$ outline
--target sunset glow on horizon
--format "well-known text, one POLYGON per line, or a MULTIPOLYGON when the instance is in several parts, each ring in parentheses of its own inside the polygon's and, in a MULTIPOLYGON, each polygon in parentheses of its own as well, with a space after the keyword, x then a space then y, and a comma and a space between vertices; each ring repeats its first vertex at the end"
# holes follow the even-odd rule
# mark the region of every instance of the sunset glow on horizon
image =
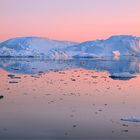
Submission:
POLYGON ((125 34, 130 35, 140 36, 140 29, 139 31, 140 24, 140 20, 139 16, 140 12, 140 0, 0 0, 0 20, 1 18, 0 25, 0 42, 11 38, 23 36, 38 36, 61 40, 77 41, 82 42, 82 41, 107 38, 110 36, 115 35, 125 34))

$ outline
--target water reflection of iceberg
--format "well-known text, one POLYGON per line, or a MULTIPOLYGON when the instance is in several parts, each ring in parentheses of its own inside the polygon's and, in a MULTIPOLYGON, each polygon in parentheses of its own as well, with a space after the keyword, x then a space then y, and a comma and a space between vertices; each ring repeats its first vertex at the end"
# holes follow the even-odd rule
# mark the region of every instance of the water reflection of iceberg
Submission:
POLYGON ((0 68, 1 68, 7 71, 15 73, 31 74, 35 74, 41 71, 44 72, 50 71, 63 70, 69 68, 75 67, 76 66, 72 65, 70 60, 68 61, 66 61, 62 60, 64 61, 50 60, 41 59, 27 58, 19 58, 21 59, 13 58, 1 58, 0 61, 0 68))
POLYGON ((122 73, 127 72, 131 74, 136 74, 140 72, 140 58, 136 57, 123 57, 116 61, 112 58, 108 59, 82 59, 64 60, 48 60, 42 59, 24 58, 20 59, 16 58, 1 58, 0 61, 0 68, 1 68, 7 71, 16 73, 33 74, 37 73, 40 71, 46 72, 49 71, 53 71, 69 69, 76 68, 82 68, 90 70, 101 71, 107 71, 111 74, 116 73, 122 73))

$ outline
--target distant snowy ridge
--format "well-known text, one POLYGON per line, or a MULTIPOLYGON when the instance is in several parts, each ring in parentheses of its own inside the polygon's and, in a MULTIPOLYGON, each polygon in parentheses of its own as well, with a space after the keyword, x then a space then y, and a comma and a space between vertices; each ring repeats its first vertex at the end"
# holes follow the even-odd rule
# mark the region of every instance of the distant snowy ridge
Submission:
POLYGON ((10 39, 1 43, 0 44, 0 56, 21 57, 30 57, 28 56, 37 57, 41 57, 56 58, 61 56, 62 57, 63 52, 60 51, 61 48, 63 48, 63 49, 68 46, 76 45, 78 43, 73 42, 63 41, 51 40, 46 38, 36 37, 17 37, 19 38, 10 39), (60 55, 57 54, 59 53, 60 55))
POLYGON ((140 56, 140 37, 131 36, 127 35, 121 35, 119 36, 113 36, 105 40, 99 40, 89 41, 81 43, 79 43, 64 41, 51 40, 46 38, 32 37, 21 37, 8 40, 4 42, 0 43, 0 56, 25 57, 29 56, 36 57, 46 57, 54 59, 60 59, 81 58, 100 57, 104 57, 113 56, 118 57, 127 55, 128 56, 140 56))

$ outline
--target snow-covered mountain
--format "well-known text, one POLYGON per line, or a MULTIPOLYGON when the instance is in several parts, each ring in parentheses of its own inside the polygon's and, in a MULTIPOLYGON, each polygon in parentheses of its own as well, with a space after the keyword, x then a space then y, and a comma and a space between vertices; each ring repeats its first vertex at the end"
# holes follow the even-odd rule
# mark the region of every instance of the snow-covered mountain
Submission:
POLYGON ((56 58, 60 56, 62 57, 63 52, 59 51, 58 50, 62 48, 64 49, 65 47, 70 46, 78 44, 74 42, 63 41, 51 40, 46 38, 36 37, 17 37, 19 38, 10 39, 4 42, 0 43, 0 56, 4 56, 21 57, 27 57, 31 56, 36 57, 43 57, 56 58), (58 51, 59 53, 61 55, 58 55, 58 51))
POLYGON ((100 40, 90 41, 78 44, 78 45, 71 46, 66 48, 65 51, 66 54, 70 56, 68 57, 99 57, 112 56, 129 55, 136 55, 134 56, 140 55, 140 37, 130 36, 124 35, 120 35, 122 36, 113 36, 105 40, 100 40))
POLYGON ((23 57, 27 56, 40 57, 46 57, 56 59, 63 59, 79 57, 79 58, 84 57, 98 57, 115 56, 117 57, 126 55, 130 56, 134 55, 135 56, 139 56, 140 54, 140 37, 131 36, 125 35, 121 35, 119 36, 113 36, 105 40, 101 40, 89 41, 81 43, 62 41, 51 40, 46 38, 32 37, 16 38, 8 40, 4 42, 0 43, 0 56, 4 56, 23 57))

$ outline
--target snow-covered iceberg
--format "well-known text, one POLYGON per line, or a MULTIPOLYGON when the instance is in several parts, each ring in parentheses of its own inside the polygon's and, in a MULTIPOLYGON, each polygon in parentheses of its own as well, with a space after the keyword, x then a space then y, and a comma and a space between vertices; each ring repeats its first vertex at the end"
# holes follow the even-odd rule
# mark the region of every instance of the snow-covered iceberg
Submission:
POLYGON ((136 56, 140 55, 140 37, 131 36, 125 35, 122 35, 118 36, 113 36, 105 40, 100 40, 90 41, 82 43, 72 46, 67 47, 65 50, 65 51, 69 57, 76 57, 81 58, 79 57, 85 58, 96 57, 100 57, 117 56, 125 56, 123 55, 132 56, 136 56))
POLYGON ((62 57, 66 57, 63 51, 61 51, 61 48, 63 48, 63 49, 68 46, 76 45, 78 43, 73 42, 63 41, 51 40, 47 38, 35 37, 20 37, 16 38, 10 39, 4 42, 0 43, 0 56, 20 57, 43 57, 54 58, 59 59, 60 55, 62 57))
POLYGON ((46 57, 54 59, 60 59, 87 58, 100 57, 100 58, 104 57, 108 57, 112 56, 116 57, 125 56, 140 56, 140 37, 131 36, 125 35, 121 35, 119 36, 113 36, 105 40, 99 40, 89 41, 81 43, 70 42, 64 41, 51 40, 46 38, 32 37, 23 37, 11 39, 4 42, 0 43, 0 56, 25 57, 29 56, 36 57, 46 57))

